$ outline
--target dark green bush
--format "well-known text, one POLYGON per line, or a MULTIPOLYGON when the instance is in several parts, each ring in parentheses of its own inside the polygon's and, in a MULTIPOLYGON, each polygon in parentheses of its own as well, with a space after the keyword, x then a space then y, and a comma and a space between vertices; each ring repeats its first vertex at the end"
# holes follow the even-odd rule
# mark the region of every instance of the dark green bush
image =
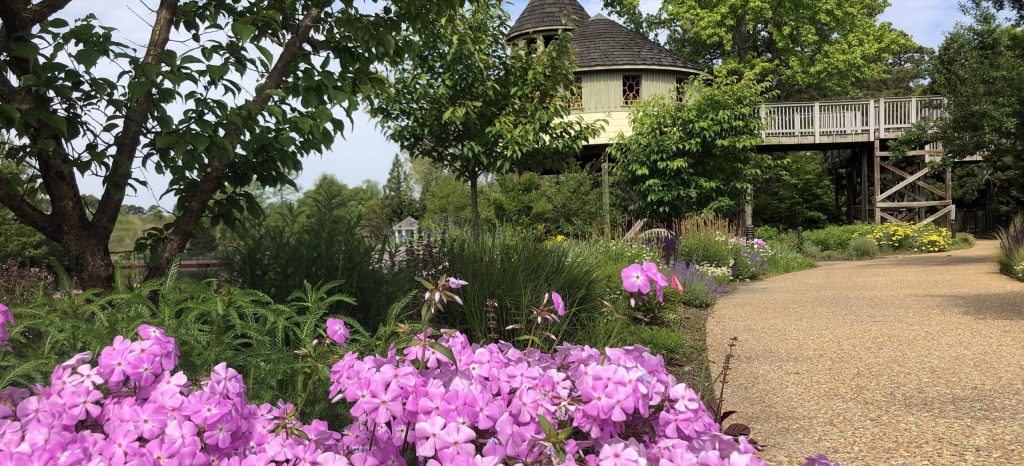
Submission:
POLYGON ((676 258, 683 261, 695 261, 699 264, 707 264, 718 267, 726 267, 730 265, 732 257, 732 250, 727 238, 720 237, 718 233, 709 231, 701 231, 688 234, 678 238, 676 258))
POLYGON ((716 300, 715 296, 705 283, 697 281, 686 285, 683 293, 671 293, 667 296, 672 296, 672 302, 693 308, 704 309, 709 308, 715 304, 716 300))
POLYGON ((340 192, 314 191, 304 197, 300 203, 286 202, 280 205, 265 219, 252 220, 239 229, 236 237, 222 254, 227 271, 244 287, 261 291, 276 301, 285 301, 294 290, 301 289, 304 282, 315 283, 327 281, 341 282, 338 291, 354 296, 359 306, 340 304, 339 310, 359 320, 363 325, 371 328, 377 325, 391 303, 409 291, 414 284, 411 273, 389 273, 383 268, 384 248, 360 233, 360 216, 348 206, 349 200, 340 192))
POLYGON ((621 330, 614 343, 615 346, 642 345, 653 353, 662 355, 666 360, 679 359, 686 354, 689 344, 678 331, 662 326, 638 325, 625 325, 621 330))

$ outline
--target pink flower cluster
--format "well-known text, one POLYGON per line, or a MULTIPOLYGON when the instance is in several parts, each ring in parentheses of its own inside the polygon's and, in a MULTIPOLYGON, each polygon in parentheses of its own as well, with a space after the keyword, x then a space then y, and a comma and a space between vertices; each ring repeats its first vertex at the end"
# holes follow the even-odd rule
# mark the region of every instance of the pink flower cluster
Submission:
POLYGON ((91 354, 83 353, 54 368, 49 386, 35 386, 32 391, 9 387, 0 392, 0 465, 262 465, 274 463, 344 465, 349 461, 337 454, 340 435, 328 431, 325 423, 316 421, 307 426, 297 423, 293 408, 287 404, 256 406, 247 402, 245 384, 237 372, 221 364, 214 368, 208 379, 194 387, 183 373, 173 371, 179 357, 175 341, 160 329, 144 325, 139 328, 140 340, 134 341, 118 337, 111 346, 104 348, 95 367, 90 364, 91 354))
POLYGON ((447 331, 436 342, 452 350, 453 362, 430 347, 410 346, 403 351, 363 357, 348 352, 331 370, 332 398, 349 402, 356 421, 344 431, 342 441, 346 454, 365 453, 381 464, 399 463, 410 448, 428 465, 480 465, 544 463, 613 466, 646 465, 763 465, 755 456, 755 449, 744 439, 736 440, 722 434, 695 392, 667 373, 662 359, 641 347, 609 348, 604 353, 587 346, 561 345, 551 355, 533 349, 523 352, 504 342, 482 346, 470 343, 463 334, 447 331), (565 438, 550 433, 569 429, 565 438))

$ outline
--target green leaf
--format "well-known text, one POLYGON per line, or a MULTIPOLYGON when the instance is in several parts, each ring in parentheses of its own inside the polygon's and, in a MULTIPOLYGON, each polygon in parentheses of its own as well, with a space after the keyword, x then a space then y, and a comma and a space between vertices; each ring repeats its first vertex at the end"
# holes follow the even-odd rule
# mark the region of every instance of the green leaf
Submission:
POLYGON ((245 43, 255 34, 256 28, 250 24, 250 22, 246 20, 233 22, 231 28, 233 34, 240 42, 245 43))
POLYGON ((451 363, 457 367, 457 361, 453 352, 451 349, 437 342, 433 341, 428 341, 427 345, 431 348, 445 356, 451 363))

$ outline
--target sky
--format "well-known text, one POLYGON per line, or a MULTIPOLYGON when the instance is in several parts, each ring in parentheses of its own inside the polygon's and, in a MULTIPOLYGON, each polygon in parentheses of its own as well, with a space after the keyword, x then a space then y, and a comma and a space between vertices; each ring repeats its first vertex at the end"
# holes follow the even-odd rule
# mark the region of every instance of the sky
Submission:
MULTIPOLYGON (((383 183, 386 179, 392 160, 399 149, 380 132, 375 122, 362 111, 353 114, 353 122, 343 136, 339 138, 331 149, 322 155, 313 155, 304 160, 304 168, 296 181, 301 188, 309 188, 322 174, 332 174, 346 184, 355 185, 368 178, 383 183)), ((957 0, 890 0, 892 4, 882 15, 882 20, 892 22, 896 28, 904 29, 920 44, 934 48, 940 44, 943 37, 963 17, 957 0)), ((70 3, 62 17, 75 18, 90 12, 95 13, 102 23, 117 27, 121 35, 138 43, 144 43, 148 37, 148 27, 140 16, 148 21, 146 9, 142 8, 138 0, 84 0, 70 3), (102 2, 106 8, 98 9, 96 5, 102 2)), ((150 188, 130 195, 125 203, 143 206, 158 204, 167 209, 173 208, 174 198, 160 196, 166 187, 166 181, 156 174, 139 172, 150 184, 150 188)), ((80 181, 83 193, 98 195, 102 193, 102 185, 98 177, 87 176, 80 181)), ((516 18, 529 0, 514 0, 506 7, 512 18, 516 18)), ((591 15, 602 12, 602 0, 580 0, 591 15)), ((641 8, 647 12, 656 11, 662 0, 640 0, 641 8)))

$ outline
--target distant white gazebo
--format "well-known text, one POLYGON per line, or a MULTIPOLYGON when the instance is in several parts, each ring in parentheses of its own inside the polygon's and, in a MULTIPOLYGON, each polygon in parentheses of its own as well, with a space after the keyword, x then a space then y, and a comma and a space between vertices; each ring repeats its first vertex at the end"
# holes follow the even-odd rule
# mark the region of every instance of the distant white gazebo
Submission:
POLYGON ((402 243, 410 239, 418 239, 419 227, 419 222, 415 219, 411 217, 408 217, 392 227, 395 237, 397 242, 402 243))

